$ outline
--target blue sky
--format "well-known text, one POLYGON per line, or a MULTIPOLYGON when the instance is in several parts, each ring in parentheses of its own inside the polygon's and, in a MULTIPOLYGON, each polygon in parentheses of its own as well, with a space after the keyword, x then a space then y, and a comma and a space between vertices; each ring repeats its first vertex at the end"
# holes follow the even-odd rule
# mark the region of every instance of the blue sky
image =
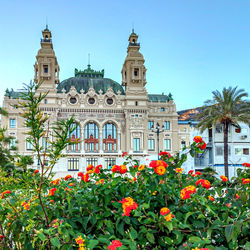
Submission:
POLYGON ((33 66, 35 62, 35 57, 40 46, 41 31, 45 26, 47 16, 49 27, 52 32, 54 47, 60 67, 60 81, 74 75, 74 68, 85 69, 88 62, 88 53, 91 53, 91 66, 97 70, 105 69, 105 76, 121 83, 121 69, 125 58, 129 35, 134 24, 135 32, 139 34, 139 39, 147 70, 147 92, 153 94, 172 93, 178 110, 200 106, 206 100, 212 97, 211 92, 216 89, 221 90, 225 87, 236 85, 250 93, 250 0, 211 0, 207 1, 197 0, 136 0, 123 0, 87 1, 45 0, 27 1, 11 0, 9 1, 1 1, 0 10, 0 28, 1 32, 0 47, 0 105, 6 88, 20 89, 23 83, 28 82, 34 77, 33 66))

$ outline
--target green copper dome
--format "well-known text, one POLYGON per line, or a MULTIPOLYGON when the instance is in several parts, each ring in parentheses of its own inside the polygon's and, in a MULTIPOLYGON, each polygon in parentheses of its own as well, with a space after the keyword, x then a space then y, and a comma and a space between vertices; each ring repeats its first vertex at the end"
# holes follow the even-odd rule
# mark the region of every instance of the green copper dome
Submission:
POLYGON ((103 94, 107 92, 107 90, 111 87, 115 94, 118 94, 119 90, 121 95, 125 95, 123 87, 118 83, 108 78, 104 78, 104 70, 100 71, 94 71, 88 64, 88 68, 82 71, 75 69, 75 77, 72 77, 62 81, 57 87, 57 92, 62 94, 62 90, 65 89, 67 94, 70 90, 71 86, 75 87, 78 93, 83 89, 85 94, 86 93, 87 93, 90 87, 93 87, 96 93, 99 94, 99 91, 102 90, 103 94))

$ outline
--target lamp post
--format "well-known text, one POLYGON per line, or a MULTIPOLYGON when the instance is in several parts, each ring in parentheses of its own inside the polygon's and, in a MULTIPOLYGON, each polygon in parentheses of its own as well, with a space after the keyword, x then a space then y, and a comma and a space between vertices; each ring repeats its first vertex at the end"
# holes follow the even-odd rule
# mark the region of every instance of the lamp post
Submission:
POLYGON ((155 132, 157 136, 157 148, 158 156, 158 160, 160 159, 159 154, 159 134, 163 132, 164 130, 164 125, 162 125, 162 129, 160 126, 158 122, 157 121, 155 129, 153 125, 151 128, 151 130, 154 134, 155 132))

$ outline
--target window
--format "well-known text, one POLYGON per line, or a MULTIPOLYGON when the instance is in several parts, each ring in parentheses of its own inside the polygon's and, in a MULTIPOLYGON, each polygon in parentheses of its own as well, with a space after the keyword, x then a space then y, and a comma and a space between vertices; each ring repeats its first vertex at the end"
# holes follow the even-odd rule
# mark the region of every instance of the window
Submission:
POLYGON ((26 150, 29 151, 34 149, 32 148, 34 148, 32 143, 31 142, 30 138, 27 138, 26 141, 26 150))
POLYGON ((151 151, 155 150, 155 140, 153 139, 148 139, 148 150, 152 150, 151 151))
POLYGON ((165 108, 163 107, 161 107, 161 112, 164 112, 165 110, 165 108))
POLYGON ((43 65, 44 73, 48 73, 48 65, 43 65))
POLYGON ((170 121, 165 121, 164 124, 164 129, 166 130, 170 130, 170 121))
POLYGON ((154 125, 154 122, 152 121, 148 121, 148 128, 149 130, 153 129, 154 125))
POLYGON ((95 168, 97 165, 97 158, 88 158, 86 159, 87 167, 89 165, 93 165, 95 168))
POLYGON ((235 148, 235 155, 249 155, 249 148, 235 148))
POLYGON ((187 147, 186 146, 186 142, 185 141, 181 141, 181 148, 187 147))
POLYGON ((140 150, 140 138, 134 138, 133 140, 133 144, 134 152, 139 152, 140 150))
POLYGON ((47 99, 44 99, 44 103, 47 104, 47 99))
MULTIPOLYGON (((224 154, 224 146, 216 146, 215 149, 215 154, 218 156, 223 156, 224 154)), ((229 145, 228 148, 228 154, 231 155, 231 149, 229 145)))
POLYGON ((16 128, 16 119, 10 119, 10 128, 16 128))
MULTIPOLYGON (((79 124, 75 122, 71 125, 71 129, 75 128, 74 129, 73 131, 69 136, 69 137, 71 140, 73 142, 77 140, 80 140, 81 138, 81 129, 79 124)), ((76 143, 74 144, 68 145, 67 149, 72 152, 79 152, 81 148, 81 143, 76 143)))
POLYGON ((112 98, 108 98, 106 101, 108 105, 112 105, 114 101, 113 100, 112 98))
POLYGON ((88 152, 94 152, 98 151, 99 137, 99 131, 98 127, 95 123, 91 122, 85 126, 85 150, 88 152))
POLYGON ((139 74, 139 68, 135 68, 134 71, 134 75, 136 78, 139 74))
POLYGON ((69 158, 68 161, 68 171, 79 171, 79 159, 77 158, 69 158))
POLYGON ((93 104, 95 103, 95 99, 92 97, 88 99, 88 103, 92 105, 93 104))
POLYGON ((217 124, 215 130, 216 133, 222 133, 223 132, 223 128, 222 124, 217 124))
POLYGON ((103 147, 104 151, 113 152, 117 150, 117 131, 116 126, 112 123, 108 123, 104 125, 103 130, 103 147))
POLYGON ((16 138, 11 138, 10 141, 10 145, 9 143, 10 150, 12 150, 16 148, 16 138))
POLYGON ((171 149, 171 140, 169 139, 164 139, 164 150, 170 151, 171 149))
POLYGON ((71 97, 70 100, 71 105, 72 104, 76 104, 77 103, 77 99, 75 97, 71 97))
POLYGON ((117 164, 116 163, 116 159, 114 158, 105 158, 105 169, 111 169, 113 165, 117 164))
POLYGON ((138 101, 135 101, 135 106, 138 106, 138 101))

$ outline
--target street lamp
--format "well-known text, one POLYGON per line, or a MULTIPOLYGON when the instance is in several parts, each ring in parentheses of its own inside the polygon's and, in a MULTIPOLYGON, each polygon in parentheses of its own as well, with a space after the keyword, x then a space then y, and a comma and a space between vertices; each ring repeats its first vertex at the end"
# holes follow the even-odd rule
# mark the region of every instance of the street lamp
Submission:
POLYGON ((163 132, 164 130, 164 125, 162 125, 162 129, 160 126, 158 122, 157 123, 155 129, 153 125, 152 124, 151 130, 152 132, 157 134, 157 148, 158 156, 158 160, 160 159, 159 154, 159 134, 163 132))

